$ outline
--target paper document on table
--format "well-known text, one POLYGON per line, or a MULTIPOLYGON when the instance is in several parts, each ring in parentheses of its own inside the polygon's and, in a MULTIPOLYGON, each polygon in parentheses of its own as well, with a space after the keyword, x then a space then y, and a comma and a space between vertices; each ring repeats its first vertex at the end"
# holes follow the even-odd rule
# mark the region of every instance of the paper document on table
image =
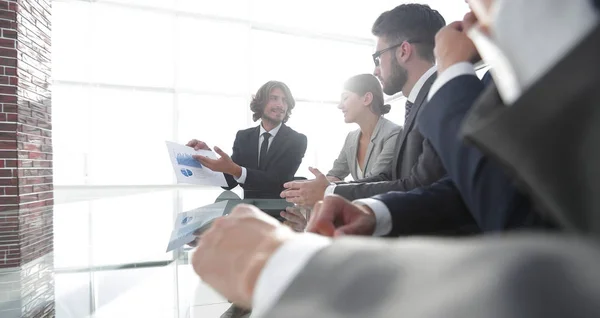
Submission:
POLYGON ((213 159, 218 159, 214 152, 207 150, 199 150, 197 151, 190 147, 172 142, 168 141, 166 143, 173 168, 177 177, 177 183, 182 183, 202 185, 227 186, 227 183, 223 174, 223 173, 210 170, 192 157, 194 155, 201 155, 213 159))
POLYGON ((211 225, 214 220, 222 216, 226 211, 228 200, 198 208, 177 214, 174 227, 167 248, 167 252, 180 247, 194 240, 195 238, 194 234, 197 230, 201 232, 211 225))

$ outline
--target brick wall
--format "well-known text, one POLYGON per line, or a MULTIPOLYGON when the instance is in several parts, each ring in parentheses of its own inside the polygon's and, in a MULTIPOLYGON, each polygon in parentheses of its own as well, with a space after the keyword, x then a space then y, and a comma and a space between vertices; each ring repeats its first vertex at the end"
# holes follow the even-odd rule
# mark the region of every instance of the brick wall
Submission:
MULTIPOLYGON (((51 0, 28 0, 6 1, 0 0, 0 274, 17 274, 18 279, 10 285, 13 290, 3 290, 6 294, 0 294, 0 310, 9 308, 1 306, 3 301, 18 304, 18 308, 12 308, 14 314, 22 316, 41 316, 53 315, 51 303, 53 298, 52 269, 53 233, 52 223, 53 209, 51 119, 51 23, 51 0), (19 299, 10 299, 16 295, 20 295, 19 299)), ((8 312, 0 312, 0 316, 9 317, 8 312)))

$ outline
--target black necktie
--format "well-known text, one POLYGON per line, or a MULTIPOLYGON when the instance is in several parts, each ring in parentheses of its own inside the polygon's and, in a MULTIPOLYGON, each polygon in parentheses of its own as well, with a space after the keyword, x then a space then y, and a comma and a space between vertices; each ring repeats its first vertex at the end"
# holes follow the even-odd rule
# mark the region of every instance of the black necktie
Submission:
POLYGON ((267 132, 266 132, 262 134, 263 138, 263 141, 261 145, 259 159, 259 168, 263 167, 263 162, 265 161, 268 150, 269 140, 271 136, 271 134, 267 132))
POLYGON ((405 122, 407 121, 412 107, 413 105, 413 103, 407 100, 405 106, 405 122))

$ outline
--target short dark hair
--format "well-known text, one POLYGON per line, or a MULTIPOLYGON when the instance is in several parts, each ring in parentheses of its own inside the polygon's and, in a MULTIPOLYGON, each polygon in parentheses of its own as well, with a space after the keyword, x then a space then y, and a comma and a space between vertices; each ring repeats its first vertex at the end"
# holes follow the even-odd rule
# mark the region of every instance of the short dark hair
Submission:
POLYGON ((285 116, 282 123, 286 123, 290 116, 295 105, 295 101, 288 86, 285 83, 277 81, 269 81, 260 87, 256 94, 252 99, 250 104, 250 108, 253 113, 253 121, 257 121, 258 119, 262 118, 265 108, 270 98, 270 94, 274 88, 278 88, 282 90, 284 94, 287 101, 288 108, 285 116))
POLYGON ((379 81, 376 77, 371 74, 360 74, 352 77, 347 80, 344 85, 344 89, 362 96, 370 92, 373 97, 370 107, 374 114, 381 115, 386 114, 390 111, 391 107, 390 105, 384 104, 384 99, 381 85, 379 81))
POLYGON ((389 11, 382 13, 377 19, 373 25, 372 30, 373 35, 379 37, 383 37, 389 42, 393 42, 393 44, 398 44, 406 40, 413 40, 418 52, 419 56, 431 62, 435 61, 433 50, 435 45, 435 35, 446 24, 444 19, 438 11, 431 9, 428 5, 418 4, 402 4, 389 11))

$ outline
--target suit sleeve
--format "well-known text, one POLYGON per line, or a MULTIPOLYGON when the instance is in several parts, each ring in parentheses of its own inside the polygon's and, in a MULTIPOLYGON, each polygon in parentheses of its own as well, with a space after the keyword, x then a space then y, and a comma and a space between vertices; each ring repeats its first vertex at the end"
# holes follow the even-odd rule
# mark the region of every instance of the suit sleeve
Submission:
POLYGON ((346 149, 349 145, 348 146, 349 139, 349 134, 346 139, 338 157, 334 162, 332 169, 325 175, 335 177, 343 181, 350 173, 349 163, 347 159, 346 153, 346 149))
POLYGON ((463 75, 453 79, 440 88, 421 112, 418 123, 422 133, 429 140, 439 155, 445 168, 460 192, 462 197, 480 228, 484 231, 500 231, 510 228, 542 223, 538 216, 532 214, 532 208, 530 200, 518 191, 513 182, 498 164, 484 155, 480 150, 463 142, 459 137, 461 126, 466 115, 484 89, 482 82, 474 75, 463 75))
POLYGON ((390 192, 372 197, 374 199, 383 202, 390 212, 392 223, 392 228, 388 236, 398 236, 435 233, 436 235, 445 234, 468 234, 480 232, 455 186, 450 178, 446 177, 428 186, 419 188, 406 192, 390 192))
MULTIPOLYGON (((238 131, 235 138, 231 157, 232 161, 239 165, 240 159, 240 147, 242 142, 241 137, 242 136, 241 131, 238 131)), ((224 173, 225 178, 228 185, 227 187, 221 187, 226 190, 230 190, 234 188, 238 185, 238 183, 232 175, 224 173)))
POLYGON ((385 318, 401 316, 406 318, 429 317, 512 317, 517 318, 600 317, 597 265, 600 261, 600 255, 593 243, 558 238, 550 236, 518 236, 501 238, 449 240, 414 238, 393 240, 366 238, 340 238, 315 254, 268 311, 264 318, 295 317, 310 317, 385 318))
POLYGON ((397 140, 401 130, 400 126, 398 129, 392 131, 390 135, 386 137, 382 150, 377 158, 376 162, 374 163, 373 168, 369 171, 368 176, 375 176, 383 173, 387 175, 391 174, 394 159, 397 155, 396 150, 397 140))
POLYGON ((297 134, 297 136, 294 140, 294 144, 290 147, 284 159, 276 161, 269 169, 268 171, 263 171, 255 169, 251 169, 246 167, 247 171, 247 177, 244 186, 249 186, 255 189, 280 189, 285 182, 292 180, 301 163, 307 147, 307 139, 305 135, 301 134, 297 134))
POLYGON ((390 181, 392 177, 384 173, 374 177, 360 180, 360 183, 349 183, 337 185, 335 189, 334 193, 339 195, 349 200, 353 200, 370 197, 376 195, 392 191, 408 191, 423 186, 429 185, 438 180, 446 174, 442 164, 436 153, 427 139, 423 140, 423 150, 414 166, 412 168, 410 176, 406 178, 390 181))

